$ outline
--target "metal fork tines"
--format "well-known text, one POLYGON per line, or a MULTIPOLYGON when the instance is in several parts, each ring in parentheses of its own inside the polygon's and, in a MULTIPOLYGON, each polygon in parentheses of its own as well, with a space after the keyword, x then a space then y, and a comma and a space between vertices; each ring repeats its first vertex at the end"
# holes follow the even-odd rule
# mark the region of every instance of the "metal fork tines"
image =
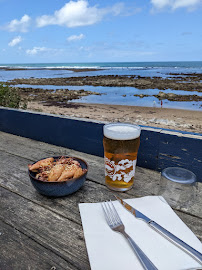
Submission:
POLYGON ((125 227, 118 214, 112 202, 110 201, 111 202, 106 202, 102 203, 102 207, 104 212, 105 218, 110 228, 114 231, 119 232, 127 239, 136 255, 145 270, 157 270, 157 269, 154 265, 144 253, 138 246, 134 241, 125 231, 125 227))

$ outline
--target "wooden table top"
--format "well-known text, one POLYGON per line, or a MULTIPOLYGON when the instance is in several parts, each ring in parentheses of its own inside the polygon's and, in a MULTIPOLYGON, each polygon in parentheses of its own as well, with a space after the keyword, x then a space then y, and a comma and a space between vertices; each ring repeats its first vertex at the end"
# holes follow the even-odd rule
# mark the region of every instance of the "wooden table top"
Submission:
MULTIPOLYGON (((68 269, 74 270, 79 269, 88 270, 90 268, 81 222, 79 211, 78 204, 84 202, 98 202, 114 198, 111 191, 104 185, 104 163, 102 158, 86 154, 72 150, 1 132, 0 133, 0 239, 0 270, 27 269, 32 270, 42 270, 47 269, 51 270, 68 269), (86 160, 89 166, 89 170, 85 184, 80 190, 73 194, 62 198, 50 198, 40 195, 31 184, 28 174, 27 165, 45 157, 60 155, 76 156, 86 160)), ((129 198, 140 197, 150 195, 155 195, 158 189, 160 173, 143 168, 137 167, 135 183, 133 189, 121 194, 121 198, 129 198)), ((202 239, 202 197, 202 184, 199 184, 198 196, 195 204, 188 210, 185 209, 175 210, 177 214, 201 241, 202 239)))

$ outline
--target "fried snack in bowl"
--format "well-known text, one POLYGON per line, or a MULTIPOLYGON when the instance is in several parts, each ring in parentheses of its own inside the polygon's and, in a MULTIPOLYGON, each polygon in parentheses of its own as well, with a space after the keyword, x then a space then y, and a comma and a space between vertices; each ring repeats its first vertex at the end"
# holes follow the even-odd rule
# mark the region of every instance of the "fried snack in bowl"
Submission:
POLYGON ((48 181, 54 182, 52 181, 58 181, 60 176, 61 176, 62 172, 64 171, 65 167, 63 164, 55 164, 57 165, 53 166, 53 169, 52 167, 48 176, 48 181))
POLYGON ((53 164, 54 160, 54 159, 52 156, 51 158, 47 158, 39 161, 31 165, 28 165, 29 170, 33 172, 36 172, 41 168, 49 166, 52 164, 53 164))
POLYGON ((29 171, 28 169, 30 179, 32 184, 38 192, 46 196, 59 197, 71 194, 78 190, 84 183, 87 175, 88 167, 87 163, 83 160, 75 157, 62 156, 53 157, 44 159, 36 162, 34 164, 28 165, 29 171))

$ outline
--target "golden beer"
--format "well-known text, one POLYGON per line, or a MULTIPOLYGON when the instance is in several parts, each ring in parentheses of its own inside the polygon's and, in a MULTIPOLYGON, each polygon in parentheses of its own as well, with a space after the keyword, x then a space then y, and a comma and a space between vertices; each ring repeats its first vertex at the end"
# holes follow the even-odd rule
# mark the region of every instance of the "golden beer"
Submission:
POLYGON ((118 191, 124 191, 129 190, 133 186, 137 156, 139 146, 140 142, 140 133, 141 131, 139 126, 130 124, 120 123, 110 124, 104 126, 104 136, 103 140, 105 160, 105 181, 108 188, 118 191))

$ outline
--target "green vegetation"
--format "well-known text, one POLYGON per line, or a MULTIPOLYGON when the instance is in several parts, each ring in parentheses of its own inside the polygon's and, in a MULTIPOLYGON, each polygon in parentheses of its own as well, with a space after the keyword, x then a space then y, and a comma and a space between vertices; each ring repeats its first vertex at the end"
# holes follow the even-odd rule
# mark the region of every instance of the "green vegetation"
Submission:
POLYGON ((0 106, 14 108, 19 108, 26 109, 27 105, 25 101, 23 101, 18 90, 14 88, 12 88, 7 85, 0 84, 0 106))

